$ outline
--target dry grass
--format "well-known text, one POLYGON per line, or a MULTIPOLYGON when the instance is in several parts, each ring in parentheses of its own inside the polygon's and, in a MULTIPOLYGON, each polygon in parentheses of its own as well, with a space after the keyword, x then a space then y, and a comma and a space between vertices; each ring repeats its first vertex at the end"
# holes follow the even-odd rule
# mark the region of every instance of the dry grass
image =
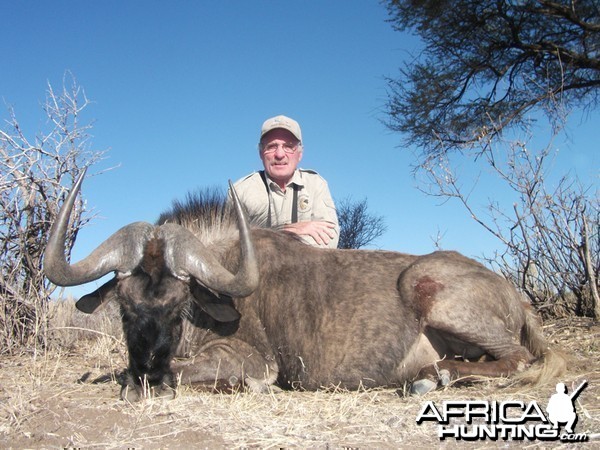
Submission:
MULTIPOLYGON (((254 394, 250 393, 216 394, 195 391, 189 387, 181 387, 175 400, 149 399, 137 404, 128 404, 119 400, 116 376, 126 365, 127 357, 116 312, 110 309, 94 319, 73 312, 71 304, 60 304, 55 312, 55 350, 7 357, 0 362, 0 447, 5 448, 264 448, 296 447, 309 448, 328 448, 483 447, 522 447, 518 442, 440 442, 433 424, 416 425, 415 420, 425 398, 404 397, 389 389, 349 392, 332 390, 315 392, 285 392, 274 394, 254 394)), ((560 345, 577 362, 562 380, 571 386, 583 379, 589 379, 589 385, 578 398, 577 409, 579 416, 577 432, 598 433, 600 429, 600 327, 587 320, 555 321, 545 328, 554 345, 560 345)), ((476 399, 537 401, 544 406, 555 386, 510 386, 507 380, 486 380, 464 388, 452 387, 428 395, 425 399, 435 401, 476 399)), ((548 448, 548 442, 526 442, 526 448, 548 448)), ((593 448, 597 441, 576 446, 593 448)))

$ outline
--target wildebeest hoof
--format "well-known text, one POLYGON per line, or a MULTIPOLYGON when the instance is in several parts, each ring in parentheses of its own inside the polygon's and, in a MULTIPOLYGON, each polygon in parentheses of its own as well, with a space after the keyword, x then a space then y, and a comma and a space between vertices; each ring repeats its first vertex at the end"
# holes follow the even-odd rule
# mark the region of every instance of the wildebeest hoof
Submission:
POLYGON ((439 371, 438 375, 440 384, 443 386, 447 386, 450 382, 451 381, 451 377, 450 373, 447 369, 443 369, 439 371))
POLYGON ((410 391, 411 395, 416 395, 418 396, 423 395, 436 389, 437 387, 437 383, 431 380, 425 378, 425 379, 416 380, 411 384, 410 391))
POLYGON ((176 395, 176 390, 170 386, 166 385, 151 387, 146 386, 144 389, 140 386, 123 385, 121 391, 120 396, 122 400, 133 403, 146 399, 151 398, 174 399, 176 395))
POLYGON ((281 392, 280 388, 272 384, 274 380, 268 379, 260 379, 248 376, 247 376, 244 381, 247 389, 251 392, 266 394, 267 393, 274 393, 281 392))
POLYGON ((133 403, 140 401, 142 397, 140 389, 134 386, 128 385, 123 385, 121 389, 120 396, 121 399, 128 402, 133 403))
POLYGON ((176 398, 176 389, 164 384, 163 386, 151 388, 151 397, 157 398, 161 398, 169 400, 176 398))

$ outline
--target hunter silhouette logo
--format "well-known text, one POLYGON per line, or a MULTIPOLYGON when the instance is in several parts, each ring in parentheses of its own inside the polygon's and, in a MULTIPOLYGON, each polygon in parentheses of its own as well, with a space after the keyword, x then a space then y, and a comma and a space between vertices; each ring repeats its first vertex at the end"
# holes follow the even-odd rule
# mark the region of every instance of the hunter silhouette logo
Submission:
POLYGON ((574 428, 577 422, 577 415, 574 403, 576 399, 587 385, 586 379, 569 396, 565 383, 557 383, 556 392, 550 397, 545 411, 536 401, 525 402, 512 400, 504 401, 471 400, 467 401, 444 401, 438 406, 432 401, 426 401, 416 419, 417 424, 427 421, 437 422, 437 434, 441 441, 450 438, 469 441, 482 440, 534 440, 572 442, 585 442, 590 439, 586 433, 574 434, 574 428), (561 423, 564 427, 561 433, 561 423))
POLYGON ((549 400, 546 410, 548 413, 548 418, 553 424, 555 429, 559 429, 559 423, 566 423, 565 431, 570 434, 574 434, 574 427, 578 419, 574 405, 574 401, 576 398, 587 385, 587 380, 584 380, 574 392, 570 395, 567 394, 567 389, 564 383, 557 383, 556 388, 556 394, 553 394, 549 400))

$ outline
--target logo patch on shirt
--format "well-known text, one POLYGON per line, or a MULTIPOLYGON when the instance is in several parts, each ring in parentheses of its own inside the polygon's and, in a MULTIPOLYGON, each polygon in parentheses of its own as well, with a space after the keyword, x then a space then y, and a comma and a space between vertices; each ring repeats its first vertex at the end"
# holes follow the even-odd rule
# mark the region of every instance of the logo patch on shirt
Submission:
POLYGON ((310 204, 308 195, 304 194, 305 195, 300 195, 298 199, 298 207, 299 211, 304 212, 308 211, 310 208, 310 204))

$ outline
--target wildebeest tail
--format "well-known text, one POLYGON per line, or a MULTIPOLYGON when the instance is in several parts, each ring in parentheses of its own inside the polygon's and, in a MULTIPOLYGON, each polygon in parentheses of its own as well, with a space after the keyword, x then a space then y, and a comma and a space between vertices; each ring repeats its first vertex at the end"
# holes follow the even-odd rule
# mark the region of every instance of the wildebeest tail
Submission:
POLYGON ((543 333, 540 319, 531 307, 526 308, 525 321, 521 333, 521 343, 537 358, 537 362, 528 370, 516 376, 519 381, 536 384, 544 384, 555 381, 566 372, 566 356, 560 351, 555 349, 551 349, 543 333))

